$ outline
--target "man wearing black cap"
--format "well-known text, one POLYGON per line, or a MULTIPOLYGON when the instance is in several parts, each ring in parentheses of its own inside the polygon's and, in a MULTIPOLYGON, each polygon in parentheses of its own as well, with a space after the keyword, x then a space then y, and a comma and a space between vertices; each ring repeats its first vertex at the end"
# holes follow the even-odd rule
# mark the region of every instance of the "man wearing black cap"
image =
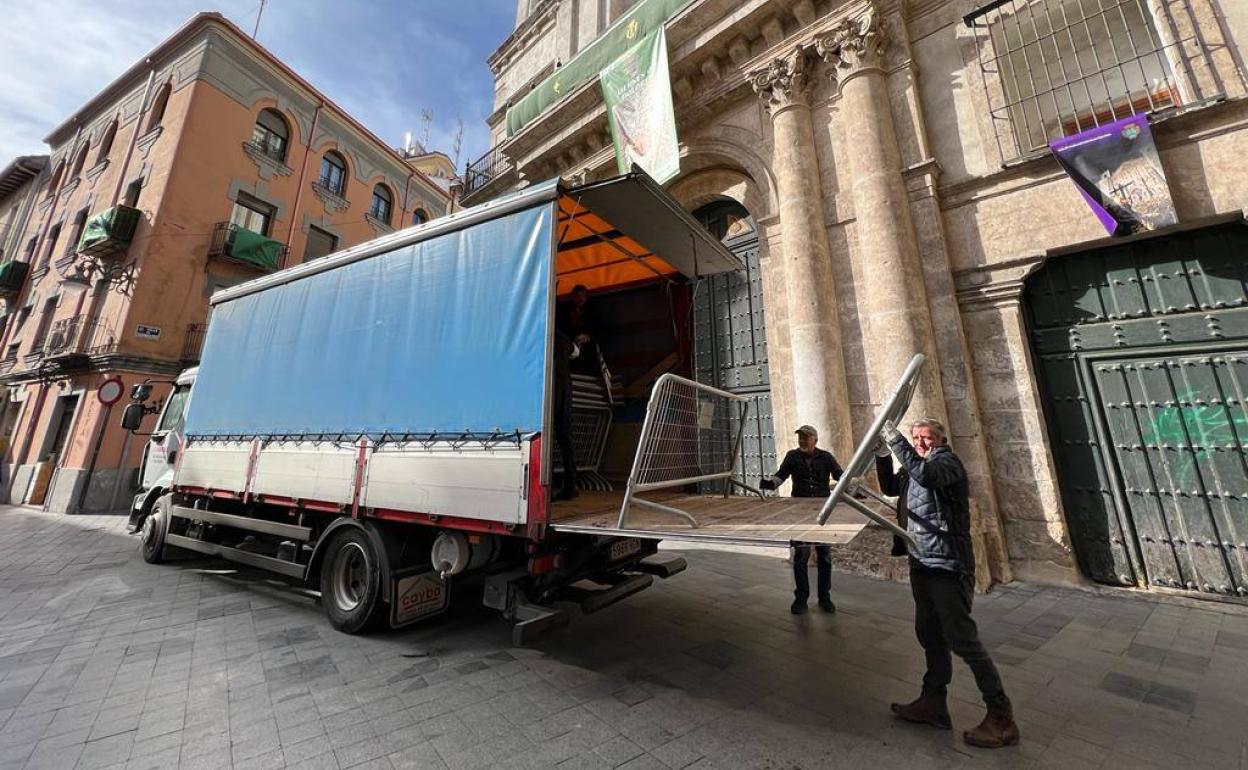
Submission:
MULTIPOLYGON (((804 425, 796 430, 799 446, 786 454, 776 474, 760 481, 760 488, 774 490, 787 479, 792 478, 791 497, 827 497, 830 493, 830 479, 839 481, 843 470, 831 453, 816 446, 818 437, 815 427, 804 425)), ((799 543, 794 546, 793 570, 795 585, 795 599, 791 607, 791 613, 800 615, 805 613, 810 592, 808 569, 811 544, 799 543)), ((830 597, 831 569, 830 546, 816 544, 818 604, 823 611, 830 613, 835 612, 836 608, 830 597)))

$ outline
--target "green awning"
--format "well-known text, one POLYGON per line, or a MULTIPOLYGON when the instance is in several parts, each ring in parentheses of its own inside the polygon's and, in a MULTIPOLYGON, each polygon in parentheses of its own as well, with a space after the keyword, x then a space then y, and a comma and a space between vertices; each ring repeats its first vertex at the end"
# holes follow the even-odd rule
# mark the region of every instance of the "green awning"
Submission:
POLYGON ((91 254, 105 253, 125 248, 132 239, 142 213, 138 209, 123 205, 119 205, 98 213, 87 220, 78 247, 79 252, 91 254))
POLYGON ((280 266, 280 257, 285 246, 280 242, 244 228, 238 227, 233 230, 227 244, 227 252, 230 257, 238 261, 266 271, 277 270, 280 266))
POLYGON ((20 291, 29 272, 29 264, 23 261, 11 260, 0 266, 0 294, 12 294, 20 291))
POLYGON ((506 116, 507 136, 513 136, 557 102, 587 81, 597 78, 602 70, 648 34, 662 26, 693 0, 641 0, 609 27, 605 32, 508 110, 506 116))

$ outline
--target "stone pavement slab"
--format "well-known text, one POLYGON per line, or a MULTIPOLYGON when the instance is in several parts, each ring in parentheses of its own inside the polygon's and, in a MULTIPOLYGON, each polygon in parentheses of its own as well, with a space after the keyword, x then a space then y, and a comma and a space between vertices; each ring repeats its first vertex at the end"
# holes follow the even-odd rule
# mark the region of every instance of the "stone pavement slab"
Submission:
MULTIPOLYGON (((1248 698, 1248 613, 1243 606, 1165 599, 1145 594, 1010 585, 976 598, 975 615, 1015 704, 1024 742, 996 753, 963 746, 959 734, 903 724, 892 719, 887 704, 916 694, 924 664, 911 630, 912 605, 906 586, 840 574, 834 579, 837 614, 789 615, 789 567, 774 554, 688 549, 689 571, 521 650, 510 646, 507 624, 469 599, 445 617, 408 631, 353 638, 331 630, 306 588, 208 559, 147 566, 118 517, 68 517, 0 507, 0 768, 630 768, 1093 767, 1248 767, 1248 737, 1241 728, 1248 698)), ((950 694, 957 729, 972 727, 982 714, 971 676, 959 662, 950 694)))

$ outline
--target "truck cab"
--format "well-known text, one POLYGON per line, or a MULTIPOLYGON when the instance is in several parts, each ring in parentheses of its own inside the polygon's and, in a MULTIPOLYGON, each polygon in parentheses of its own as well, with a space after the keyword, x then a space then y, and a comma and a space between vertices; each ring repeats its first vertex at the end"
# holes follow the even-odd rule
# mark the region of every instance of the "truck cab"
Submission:
POLYGON ((129 517, 129 527, 132 532, 139 530, 157 499, 171 488, 178 451, 184 444, 184 429, 186 413, 189 406, 192 389, 198 372, 198 366, 183 371, 174 381, 172 389, 161 407, 155 429, 149 437, 144 449, 140 472, 140 490, 132 501, 129 517))

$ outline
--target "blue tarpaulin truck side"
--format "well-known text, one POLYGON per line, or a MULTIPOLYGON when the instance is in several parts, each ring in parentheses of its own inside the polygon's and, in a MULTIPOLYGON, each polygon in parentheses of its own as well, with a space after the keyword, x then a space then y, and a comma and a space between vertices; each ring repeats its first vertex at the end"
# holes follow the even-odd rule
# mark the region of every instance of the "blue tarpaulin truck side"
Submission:
POLYGON ((324 609, 335 628, 353 633, 386 621, 395 628, 443 612, 459 582, 480 579, 484 602, 515 621, 518 642, 565 617, 551 603, 571 599, 588 612, 600 609, 684 568, 684 561, 656 553, 659 539, 701 539, 787 546, 791 540, 843 542, 862 527, 844 522, 810 532, 818 507, 705 497, 708 484, 733 481, 747 400, 690 380, 692 296, 702 277, 740 269, 739 261, 644 174, 635 173, 578 188, 552 182, 216 293, 185 423, 169 489, 139 508, 144 557, 155 564, 177 549, 221 557, 319 585, 324 609), (556 302, 584 286, 610 318, 596 341, 599 366, 576 376, 572 405, 577 462, 586 472, 586 492, 576 501, 552 503, 551 480, 560 471, 552 436, 556 302), (606 455, 635 456, 625 493, 608 478, 606 455), (617 361, 627 385, 618 398, 607 358, 617 361))

